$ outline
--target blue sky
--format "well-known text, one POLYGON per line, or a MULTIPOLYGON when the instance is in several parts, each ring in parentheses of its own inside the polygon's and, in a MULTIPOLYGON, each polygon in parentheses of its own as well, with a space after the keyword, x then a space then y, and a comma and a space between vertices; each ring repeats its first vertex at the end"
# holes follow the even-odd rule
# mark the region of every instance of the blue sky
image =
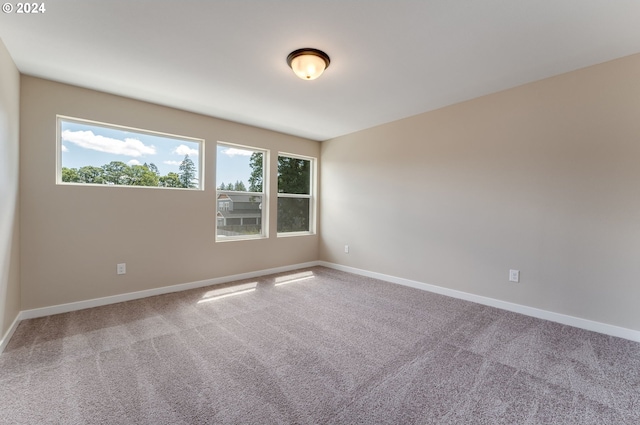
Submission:
POLYGON ((249 178, 251 173, 251 169, 249 165, 250 157, 254 151, 245 149, 239 147, 224 145, 218 145, 217 152, 217 166, 216 187, 219 187, 220 183, 229 184, 238 181, 242 181, 247 189, 249 188, 249 178))
POLYGON ((199 171, 200 159, 199 143, 189 139, 179 139, 168 136, 156 135, 114 128, 104 127, 93 124, 61 120, 62 167, 77 168, 88 165, 101 166, 113 161, 121 161, 130 165, 141 165, 145 163, 154 163, 162 176, 170 172, 178 173, 180 164, 187 153, 199 171))

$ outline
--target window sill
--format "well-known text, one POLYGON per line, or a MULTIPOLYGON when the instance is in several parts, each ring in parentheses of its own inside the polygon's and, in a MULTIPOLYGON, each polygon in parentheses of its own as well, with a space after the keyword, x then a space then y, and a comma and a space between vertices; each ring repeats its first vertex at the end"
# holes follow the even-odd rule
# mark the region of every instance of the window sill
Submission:
POLYGON ((268 237, 264 235, 249 235, 245 236, 216 236, 215 243, 222 242, 228 242, 239 241, 256 240, 267 239, 268 237))
POLYGON ((312 236, 317 234, 315 232, 307 231, 303 231, 301 232, 289 232, 277 233, 277 237, 279 238, 283 238, 301 236, 312 236))

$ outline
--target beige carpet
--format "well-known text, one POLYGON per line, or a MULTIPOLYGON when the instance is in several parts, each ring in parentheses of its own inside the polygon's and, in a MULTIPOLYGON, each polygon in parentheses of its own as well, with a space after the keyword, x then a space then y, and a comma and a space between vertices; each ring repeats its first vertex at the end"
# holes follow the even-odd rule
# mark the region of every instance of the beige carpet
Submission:
POLYGON ((640 344, 405 287, 319 267, 278 275, 30 320, 21 323, 0 359, 0 423, 5 424, 612 424, 640 424, 640 344))

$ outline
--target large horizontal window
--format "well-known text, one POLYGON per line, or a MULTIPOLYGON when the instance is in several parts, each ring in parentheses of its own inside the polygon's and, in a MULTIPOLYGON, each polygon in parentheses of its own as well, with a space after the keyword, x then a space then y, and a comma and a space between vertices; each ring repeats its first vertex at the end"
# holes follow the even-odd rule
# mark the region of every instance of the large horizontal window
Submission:
POLYGON ((59 116, 58 121, 58 171, 57 182, 64 184, 84 184, 118 186, 133 186, 188 189, 202 189, 201 162, 204 140, 166 134, 59 116))
POLYGON ((267 237, 267 199, 265 195, 266 184, 265 179, 266 173, 265 166, 268 162, 267 151, 251 147, 219 143, 217 147, 216 178, 217 185, 216 196, 216 240, 221 241, 267 237))
POLYGON ((315 162, 313 158, 304 157, 281 153, 278 157, 278 188, 277 229, 278 235, 308 234, 315 232, 315 196, 314 192, 315 162))

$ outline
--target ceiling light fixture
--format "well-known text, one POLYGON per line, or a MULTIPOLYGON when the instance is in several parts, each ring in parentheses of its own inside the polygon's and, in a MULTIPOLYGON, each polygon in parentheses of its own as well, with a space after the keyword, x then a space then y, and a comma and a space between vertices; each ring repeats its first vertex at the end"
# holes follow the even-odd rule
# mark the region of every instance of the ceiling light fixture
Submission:
POLYGON ((305 48, 292 51, 287 58, 287 63, 298 77, 304 80, 313 80, 319 77, 330 64, 330 59, 328 55, 322 51, 311 48, 305 48))

